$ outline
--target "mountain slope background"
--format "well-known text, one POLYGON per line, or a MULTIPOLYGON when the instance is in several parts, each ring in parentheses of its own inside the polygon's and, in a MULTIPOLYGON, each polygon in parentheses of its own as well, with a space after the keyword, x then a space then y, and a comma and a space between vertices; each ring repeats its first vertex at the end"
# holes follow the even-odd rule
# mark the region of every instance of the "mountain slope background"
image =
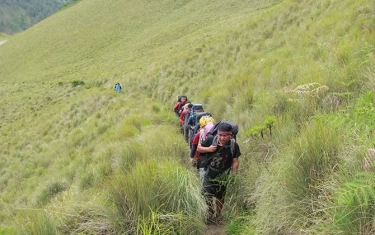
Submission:
POLYGON ((0 47, 0 152, 0 220, 2 233, 54 233, 201 234, 204 230, 203 220, 205 208, 195 171, 187 165, 188 149, 178 131, 178 123, 171 110, 178 94, 187 94, 193 102, 203 103, 216 120, 227 119, 240 125, 239 141, 242 152, 239 175, 235 177, 228 193, 224 211, 226 230, 229 234, 256 234, 373 233, 372 201, 374 193, 371 150, 366 154, 373 145, 375 23, 374 3, 367 1, 210 1, 180 0, 140 1, 98 0, 80 2, 55 14, 24 32, 14 35, 0 47), (117 81, 123 85, 123 93, 115 93, 112 88, 117 81), (364 158, 370 163, 366 172, 363 168, 364 158))
POLYGON ((30 1, 24 0, 20 0, 12 1, 2 0, 0 3, 0 32, 7 34, 12 34, 20 32, 28 28, 46 18, 54 13, 59 9, 65 5, 73 1, 70 0, 52 0, 54 1, 34 0, 30 1))

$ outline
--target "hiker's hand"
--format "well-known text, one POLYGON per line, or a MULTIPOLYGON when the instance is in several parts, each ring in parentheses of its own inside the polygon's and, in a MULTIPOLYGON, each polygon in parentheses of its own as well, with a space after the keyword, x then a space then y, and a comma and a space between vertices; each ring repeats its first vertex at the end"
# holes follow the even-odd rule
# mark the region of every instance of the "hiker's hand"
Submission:
POLYGON ((212 145, 206 148, 209 148, 207 149, 209 153, 210 152, 215 152, 217 148, 217 146, 212 145))

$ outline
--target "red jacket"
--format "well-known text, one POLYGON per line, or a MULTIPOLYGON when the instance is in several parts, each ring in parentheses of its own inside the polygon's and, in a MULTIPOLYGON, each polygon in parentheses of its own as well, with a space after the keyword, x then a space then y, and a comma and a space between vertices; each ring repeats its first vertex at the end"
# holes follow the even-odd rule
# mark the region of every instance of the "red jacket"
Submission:
POLYGON ((180 117, 180 122, 183 126, 185 123, 185 116, 191 112, 188 110, 184 110, 186 111, 181 112, 180 117))
POLYGON ((181 111, 183 107, 186 103, 187 102, 181 103, 183 102, 177 102, 174 106, 174 112, 179 116, 181 113, 181 111))
MULTIPOLYGON (((198 131, 195 135, 192 142, 192 145, 194 145, 198 146, 200 136, 200 132, 198 131)), ((200 158, 200 154, 197 150, 195 153, 195 157, 198 159, 200 158)))

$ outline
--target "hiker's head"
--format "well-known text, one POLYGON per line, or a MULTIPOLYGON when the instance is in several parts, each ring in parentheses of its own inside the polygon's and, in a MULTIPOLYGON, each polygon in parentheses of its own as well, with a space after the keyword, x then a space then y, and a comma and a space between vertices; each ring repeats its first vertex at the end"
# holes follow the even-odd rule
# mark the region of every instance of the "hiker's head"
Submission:
POLYGON ((193 104, 192 103, 188 103, 187 107, 190 111, 193 106, 193 104))
POLYGON ((232 136, 232 126, 230 124, 226 123, 221 123, 218 127, 217 131, 218 139, 221 145, 223 145, 227 144, 230 140, 232 136))
POLYGON ((181 97, 181 103, 186 103, 187 99, 186 97, 181 97))

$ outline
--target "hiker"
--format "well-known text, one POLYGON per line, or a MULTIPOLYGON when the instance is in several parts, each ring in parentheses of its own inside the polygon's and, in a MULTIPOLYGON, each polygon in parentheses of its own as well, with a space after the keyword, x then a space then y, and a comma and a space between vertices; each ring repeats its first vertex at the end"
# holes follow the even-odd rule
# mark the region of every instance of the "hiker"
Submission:
POLYGON ((188 141, 188 130, 186 125, 188 120, 189 114, 190 116, 191 109, 193 105, 194 104, 188 103, 186 105, 185 103, 184 110, 181 112, 180 117, 180 122, 182 130, 182 134, 183 134, 186 141, 187 143, 188 141))
MULTIPOLYGON (((199 121, 200 125, 200 129, 195 135, 192 142, 192 145, 190 153, 190 160, 189 160, 192 165, 196 164, 198 169, 199 175, 202 183, 203 185, 203 179, 205 172, 204 166, 201 164, 199 151, 197 151, 197 148, 198 144, 202 144, 206 139, 211 128, 214 127, 214 119, 210 116, 204 116, 199 121)), ((210 146, 206 146, 204 147, 208 147, 210 146)))
POLYGON ((187 103, 188 99, 187 101, 187 96, 180 96, 178 97, 178 101, 174 106, 174 111, 177 117, 180 117, 180 115, 182 111, 183 106, 187 103))
POLYGON ((121 87, 120 83, 116 83, 115 88, 115 89, 117 92, 121 92, 122 87, 121 87))
POLYGON ((202 166, 204 167, 206 171, 203 178, 203 190, 209 210, 208 211, 208 216, 206 222, 209 223, 217 222, 220 217, 221 211, 223 207, 225 194, 226 194, 226 188, 228 181, 228 177, 231 170, 235 173, 237 173, 239 166, 238 158, 241 154, 239 146, 232 137, 233 133, 232 134, 233 127, 227 123, 220 123, 217 128, 217 135, 210 135, 200 144, 198 144, 197 150, 201 153, 200 156, 202 166), (210 147, 203 147, 208 146, 210 147))

